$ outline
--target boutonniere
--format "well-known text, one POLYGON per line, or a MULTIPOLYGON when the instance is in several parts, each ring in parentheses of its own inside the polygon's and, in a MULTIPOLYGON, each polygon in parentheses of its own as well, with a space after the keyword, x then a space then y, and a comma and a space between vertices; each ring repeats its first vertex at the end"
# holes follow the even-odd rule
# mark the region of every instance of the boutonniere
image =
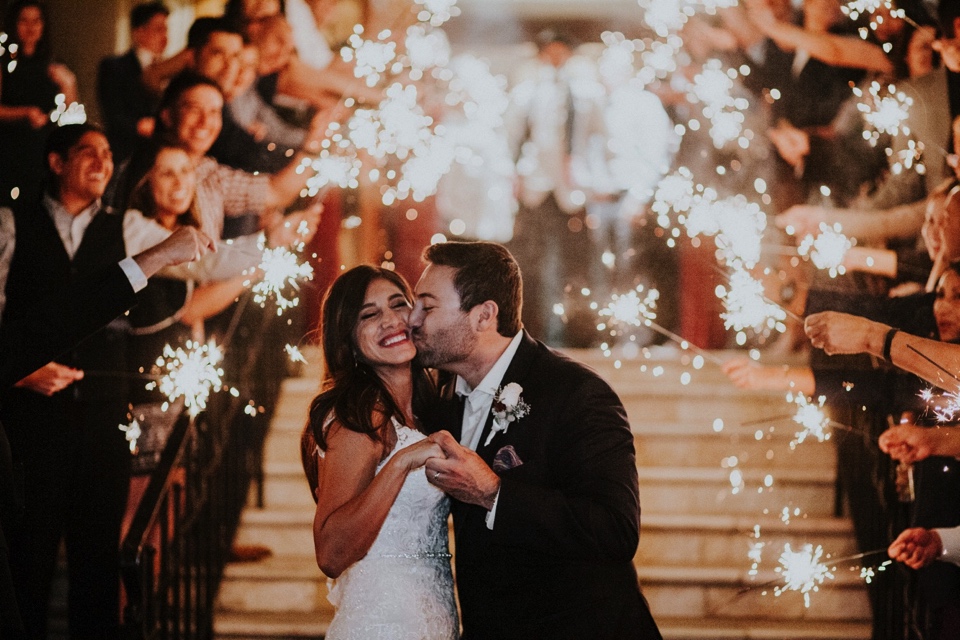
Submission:
POLYGON ((498 388, 492 404, 493 426, 483 446, 488 446, 498 432, 506 433, 510 424, 517 421, 530 413, 530 406, 521 398, 522 388, 518 383, 510 383, 505 386, 498 388))

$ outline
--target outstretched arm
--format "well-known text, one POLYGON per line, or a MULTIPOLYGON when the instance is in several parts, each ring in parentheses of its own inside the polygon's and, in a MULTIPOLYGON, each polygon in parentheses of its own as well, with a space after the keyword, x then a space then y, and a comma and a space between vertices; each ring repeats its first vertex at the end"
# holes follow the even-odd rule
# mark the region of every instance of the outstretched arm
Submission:
MULTIPOLYGON (((866 353, 879 357, 884 357, 884 349, 891 327, 887 325, 849 314, 828 311, 808 316, 805 322, 805 330, 814 347, 823 349, 828 355, 866 353)), ((918 337, 902 332, 897 332, 891 337, 889 350, 890 360, 895 366, 917 375, 938 387, 953 392, 960 392, 960 345, 951 344, 918 337)))

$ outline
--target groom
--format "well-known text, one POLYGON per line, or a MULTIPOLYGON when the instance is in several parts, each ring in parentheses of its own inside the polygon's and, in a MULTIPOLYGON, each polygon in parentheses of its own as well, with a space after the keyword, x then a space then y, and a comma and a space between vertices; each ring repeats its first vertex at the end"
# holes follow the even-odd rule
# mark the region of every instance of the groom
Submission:
POLYGON ((642 597, 632 561, 639 541, 639 498, 633 439, 622 404, 610 387, 590 370, 535 341, 520 326, 522 284, 519 269, 511 254, 499 244, 450 242, 432 245, 423 254, 428 264, 416 288, 417 302, 409 321, 421 363, 454 374, 453 391, 430 421, 434 439, 447 456, 426 462, 428 480, 453 497, 457 578, 465 640, 520 638, 592 638, 657 639, 661 637, 642 597))

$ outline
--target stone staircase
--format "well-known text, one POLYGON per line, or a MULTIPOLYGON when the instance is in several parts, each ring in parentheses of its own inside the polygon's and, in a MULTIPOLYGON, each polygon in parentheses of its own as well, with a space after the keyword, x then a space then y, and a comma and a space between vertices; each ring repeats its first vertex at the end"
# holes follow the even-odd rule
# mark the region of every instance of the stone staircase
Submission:
MULTIPOLYGON (((791 450, 794 429, 786 422, 748 424, 790 412, 782 394, 736 391, 714 364, 695 371, 686 355, 665 350, 620 363, 589 350, 570 354, 594 367, 615 387, 625 404, 636 439, 642 513, 641 541, 635 561, 643 589, 665 638, 673 640, 838 640, 871 638, 870 610, 860 572, 838 565, 835 578, 810 595, 811 606, 807 609, 799 592, 787 592, 776 598, 772 589, 782 582, 774 571, 785 542, 795 550, 808 542, 837 558, 856 553, 849 521, 833 517, 836 457, 831 443, 806 442, 791 450), (748 555, 755 541, 765 542, 757 572, 750 576, 752 562, 748 555), (687 385, 680 376, 691 375, 687 385)), ((275 555, 256 564, 228 564, 218 600, 215 629, 218 638, 322 638, 333 612, 326 599, 327 583, 315 564, 311 537, 314 506, 299 464, 299 434, 320 376, 314 364, 299 378, 287 380, 265 448, 265 509, 247 508, 238 535, 238 544, 267 544, 275 555)))

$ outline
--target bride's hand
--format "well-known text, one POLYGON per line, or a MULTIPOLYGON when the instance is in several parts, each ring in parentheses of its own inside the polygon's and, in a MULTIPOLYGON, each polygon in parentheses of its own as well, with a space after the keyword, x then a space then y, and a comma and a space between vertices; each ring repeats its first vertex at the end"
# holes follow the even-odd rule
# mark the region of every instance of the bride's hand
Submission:
POLYGON ((428 459, 433 458, 439 458, 444 459, 446 456, 440 446, 430 440, 423 440, 419 442, 402 449, 397 453, 395 457, 400 465, 408 471, 411 471, 423 466, 428 459))

